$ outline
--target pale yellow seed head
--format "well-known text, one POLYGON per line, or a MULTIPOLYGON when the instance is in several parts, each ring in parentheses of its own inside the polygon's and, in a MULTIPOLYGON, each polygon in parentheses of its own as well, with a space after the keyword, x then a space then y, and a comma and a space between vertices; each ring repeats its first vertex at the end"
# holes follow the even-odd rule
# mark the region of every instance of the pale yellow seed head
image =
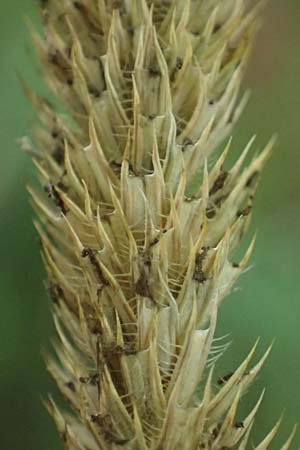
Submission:
MULTIPOLYGON (((131 0, 48 0, 43 3, 44 36, 34 35, 34 41, 44 69, 45 79, 66 112, 60 114, 45 100, 28 90, 28 94, 39 115, 40 125, 35 135, 35 148, 30 148, 47 195, 30 191, 41 222, 36 226, 43 242, 43 254, 54 302, 54 318, 59 339, 55 346, 56 358, 49 357, 47 364, 60 389, 73 408, 73 414, 61 412, 52 400, 47 404, 67 448, 74 450, 212 450, 245 448, 261 398, 247 418, 236 417, 239 400, 259 371, 266 357, 249 370, 255 347, 236 371, 215 380, 213 366, 227 345, 214 337, 218 308, 248 263, 253 243, 239 264, 232 262, 232 255, 248 225, 254 194, 261 171, 270 153, 272 142, 244 168, 252 140, 230 170, 223 167, 231 143, 223 151, 217 150, 229 135, 245 104, 245 98, 239 101, 239 89, 253 39, 260 4, 248 9, 243 0, 131 0)), ((278 424, 256 449, 266 449, 277 430, 278 424)))

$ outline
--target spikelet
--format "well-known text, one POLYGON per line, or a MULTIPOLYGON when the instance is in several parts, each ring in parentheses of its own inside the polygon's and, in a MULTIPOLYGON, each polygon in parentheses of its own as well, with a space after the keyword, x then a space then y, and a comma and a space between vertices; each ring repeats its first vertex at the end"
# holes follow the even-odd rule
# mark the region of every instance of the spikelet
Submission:
MULTIPOLYGON (((42 241, 43 256, 49 279, 49 290, 54 302, 54 318, 59 339, 54 345, 57 357, 48 359, 47 364, 61 391, 72 407, 72 412, 61 412, 52 399, 47 403, 68 450, 196 450, 245 449, 261 398, 245 419, 236 417, 239 400, 260 370, 269 352, 252 368, 248 368, 256 345, 235 372, 214 382, 213 366, 225 346, 214 338, 218 307, 246 266, 253 246, 253 241, 239 264, 232 263, 232 256, 248 225, 254 193, 262 169, 270 153, 273 141, 245 167, 244 161, 252 145, 253 139, 230 170, 222 169, 231 143, 221 152, 216 151, 230 133, 245 103, 245 97, 238 101, 240 84, 256 28, 259 4, 248 10, 244 0, 50 0, 41 2, 45 34, 43 39, 33 31, 33 38, 44 69, 45 79, 66 112, 59 114, 49 102, 28 90, 28 94, 39 115, 40 125, 34 136, 35 147, 30 149, 48 197, 32 190, 31 195, 40 220, 36 226, 42 241)), ((267 449, 279 426, 279 421, 268 436, 255 449, 267 449)), ((288 449, 290 440, 281 448, 288 449)))

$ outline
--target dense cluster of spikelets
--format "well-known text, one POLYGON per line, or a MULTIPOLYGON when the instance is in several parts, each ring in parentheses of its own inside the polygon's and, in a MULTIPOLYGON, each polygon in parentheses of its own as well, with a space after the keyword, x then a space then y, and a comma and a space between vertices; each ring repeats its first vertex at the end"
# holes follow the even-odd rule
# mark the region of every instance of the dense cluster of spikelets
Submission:
MULTIPOLYGON (((67 448, 71 450, 198 450, 245 449, 260 400, 246 418, 235 417, 239 399, 258 373, 266 357, 253 367, 248 368, 254 349, 235 372, 215 381, 213 375, 213 365, 225 346, 214 337, 218 307, 247 264, 253 244, 239 264, 232 262, 232 256, 246 229, 259 174, 270 152, 271 144, 244 168, 244 160, 250 148, 250 143, 230 170, 222 168, 230 145, 218 154, 214 152, 229 134, 243 107, 244 100, 237 104, 239 87, 255 29, 257 6, 248 10, 243 0, 49 0, 42 2, 45 37, 33 35, 47 81, 64 108, 64 113, 57 113, 48 101, 27 91, 39 114, 41 124, 35 134, 35 148, 31 148, 46 194, 31 192, 40 220, 37 226, 42 242, 59 341, 55 346, 57 357, 48 361, 48 366, 61 391, 72 406, 72 413, 62 413, 52 401, 48 405, 67 448)), ((278 424, 256 449, 267 449, 278 428, 278 424)), ((281 448, 288 449, 290 440, 281 448)))

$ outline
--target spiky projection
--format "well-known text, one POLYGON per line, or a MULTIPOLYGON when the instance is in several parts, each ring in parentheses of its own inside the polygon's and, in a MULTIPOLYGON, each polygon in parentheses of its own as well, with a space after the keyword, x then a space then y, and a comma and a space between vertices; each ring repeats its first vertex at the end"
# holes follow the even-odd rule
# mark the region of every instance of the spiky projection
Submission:
MULTIPOLYGON (((217 150, 229 134, 245 103, 237 101, 241 81, 256 27, 258 5, 247 10, 244 0, 114 0, 50 0, 42 2, 45 37, 33 33, 47 82, 63 107, 64 113, 57 112, 48 101, 27 90, 39 115, 40 125, 35 134, 35 148, 30 149, 48 197, 30 190, 40 219, 36 225, 42 240, 43 256, 49 279, 49 289, 54 302, 54 317, 59 339, 55 346, 57 358, 48 358, 48 367, 63 394, 72 406, 72 412, 61 412, 52 400, 48 405, 68 450, 196 450, 245 449, 261 398, 246 418, 235 417, 239 399, 258 373, 267 355, 252 368, 248 367, 254 348, 236 371, 216 382, 213 377, 214 364, 224 347, 214 336, 219 305, 246 266, 253 243, 239 264, 232 262, 233 252, 243 236, 249 220, 254 193, 261 170, 270 152, 272 143, 245 167, 244 162, 252 141, 229 171, 223 168, 230 144, 223 151, 217 150)), ((256 450, 267 449, 279 426, 279 422, 256 450)))

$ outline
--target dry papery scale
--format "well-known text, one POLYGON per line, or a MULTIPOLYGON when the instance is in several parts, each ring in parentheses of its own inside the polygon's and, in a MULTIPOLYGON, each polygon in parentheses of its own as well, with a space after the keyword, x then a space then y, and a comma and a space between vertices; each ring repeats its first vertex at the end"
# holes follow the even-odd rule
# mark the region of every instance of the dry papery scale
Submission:
MULTIPOLYGON (((59 338, 54 344, 56 357, 47 357, 48 368, 71 407, 68 412, 61 411, 51 399, 48 404, 66 448, 72 450, 152 450, 245 449, 262 396, 246 418, 236 417, 239 400, 260 370, 268 353, 252 368, 248 367, 256 347, 233 373, 215 381, 213 371, 215 363, 226 346, 223 341, 214 337, 219 305, 247 265, 253 242, 239 264, 232 263, 232 255, 247 228, 254 194, 261 170, 270 153, 272 142, 245 166, 244 161, 251 147, 252 140, 229 171, 223 167, 230 145, 225 143, 222 151, 216 151, 229 135, 245 103, 245 97, 238 101, 240 84, 255 32, 260 3, 248 8, 244 0, 122 0, 49 0, 40 2, 45 36, 32 32, 46 81, 64 109, 61 114, 46 100, 25 88, 39 115, 40 125, 34 132, 34 146, 25 145, 33 157, 46 193, 30 190, 39 219, 36 226, 42 240, 43 256, 48 275, 55 322, 59 338)), ((256 449, 267 449, 279 427, 279 421, 256 449)), ((289 448, 292 436, 281 448, 289 448)))

